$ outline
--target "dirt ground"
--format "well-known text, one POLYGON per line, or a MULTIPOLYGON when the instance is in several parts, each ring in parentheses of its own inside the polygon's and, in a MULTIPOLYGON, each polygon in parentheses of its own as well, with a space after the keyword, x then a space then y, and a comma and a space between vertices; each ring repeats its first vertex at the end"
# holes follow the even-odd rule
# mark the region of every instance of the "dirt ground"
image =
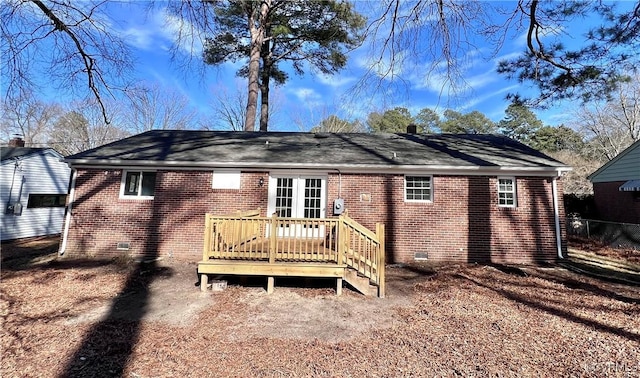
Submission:
POLYGON ((557 267, 519 267, 468 265, 432 265, 390 266, 387 270, 387 299, 367 298, 347 289, 337 298, 333 280, 276 280, 276 291, 268 296, 264 289, 266 279, 229 280, 227 290, 199 292, 195 262, 163 260, 141 264, 124 261, 74 260, 56 259, 56 241, 42 239, 23 245, 3 246, 0 299, 2 363, 0 369, 1 377, 111 376, 140 377, 200 376, 205 377, 292 377, 501 376, 621 376, 640 376, 640 288, 581 276, 557 267))

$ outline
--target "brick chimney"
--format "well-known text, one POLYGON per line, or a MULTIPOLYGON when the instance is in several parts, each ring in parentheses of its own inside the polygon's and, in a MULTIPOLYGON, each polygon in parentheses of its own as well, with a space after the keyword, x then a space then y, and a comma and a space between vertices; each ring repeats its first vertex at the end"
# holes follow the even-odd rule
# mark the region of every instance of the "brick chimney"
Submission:
POLYGON ((409 124, 407 127, 407 133, 410 134, 416 134, 417 132, 417 126, 414 124, 409 124))
POLYGON ((10 140, 9 139, 8 146, 11 147, 24 147, 25 145, 25 141, 20 137, 17 136, 10 140))

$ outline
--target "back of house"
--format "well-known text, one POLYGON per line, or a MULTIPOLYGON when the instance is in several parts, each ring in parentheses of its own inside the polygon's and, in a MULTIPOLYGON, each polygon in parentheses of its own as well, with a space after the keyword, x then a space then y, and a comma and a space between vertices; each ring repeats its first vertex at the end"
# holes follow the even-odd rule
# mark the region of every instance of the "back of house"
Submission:
POLYGON ((156 129, 71 156, 65 160, 73 167, 70 206, 66 220, 61 253, 101 256, 131 255, 199 259, 203 251, 205 213, 222 214, 259 209, 262 216, 276 215, 286 218, 334 218, 346 210, 350 217, 372 230, 377 222, 385 225, 387 262, 407 262, 420 260, 476 261, 510 263, 538 263, 555 260, 565 247, 561 176, 569 167, 516 141, 497 135, 336 134, 332 133, 177 131, 156 129))

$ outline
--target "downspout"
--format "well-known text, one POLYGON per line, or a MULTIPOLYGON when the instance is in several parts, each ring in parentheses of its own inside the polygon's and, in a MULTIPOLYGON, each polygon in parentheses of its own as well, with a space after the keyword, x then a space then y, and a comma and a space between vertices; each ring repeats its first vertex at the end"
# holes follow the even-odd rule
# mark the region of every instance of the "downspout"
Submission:
POLYGON ((71 221, 72 209, 73 204, 75 199, 75 188, 77 173, 77 169, 72 169, 72 173, 71 180, 70 184, 69 197, 65 219, 65 227, 63 233, 63 237, 61 245, 59 252, 59 256, 63 256, 66 250, 67 244, 67 239, 71 221))
POLYGON ((552 194, 553 198, 554 218, 555 224, 556 242, 557 254, 559 259, 564 259, 562 252, 562 248, 561 231, 560 226, 558 197, 557 182, 557 178, 562 176, 560 171, 558 176, 554 177, 552 181, 552 194))

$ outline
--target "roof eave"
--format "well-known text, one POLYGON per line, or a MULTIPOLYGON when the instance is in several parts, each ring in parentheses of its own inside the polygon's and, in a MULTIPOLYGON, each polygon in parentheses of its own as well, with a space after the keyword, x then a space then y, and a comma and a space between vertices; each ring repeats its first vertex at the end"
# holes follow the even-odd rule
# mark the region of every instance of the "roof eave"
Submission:
POLYGON ((50 148, 43 148, 26 153, 22 155, 10 157, 4 158, 6 159, 1 160, 1 164, 13 163, 17 160, 22 160, 27 158, 31 158, 33 156, 47 155, 51 155, 63 161, 64 160, 64 156, 54 149, 49 147, 50 148))

